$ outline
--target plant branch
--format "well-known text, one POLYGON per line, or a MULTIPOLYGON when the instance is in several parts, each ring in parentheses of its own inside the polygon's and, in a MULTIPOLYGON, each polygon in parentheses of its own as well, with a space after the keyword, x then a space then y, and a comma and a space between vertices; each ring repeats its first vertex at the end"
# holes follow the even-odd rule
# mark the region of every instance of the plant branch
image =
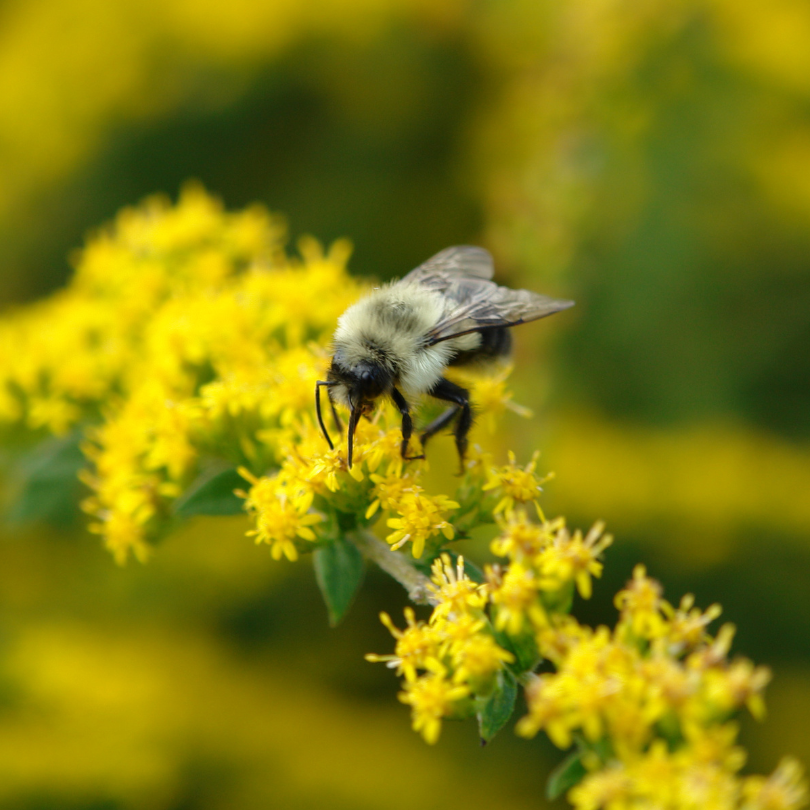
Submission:
POLYGON ((392 551, 390 547, 367 531, 358 531, 350 533, 349 538, 357 547, 365 558, 376 564, 404 587, 412 601, 417 604, 436 604, 436 600, 430 585, 430 579, 417 569, 409 559, 402 554, 392 551))

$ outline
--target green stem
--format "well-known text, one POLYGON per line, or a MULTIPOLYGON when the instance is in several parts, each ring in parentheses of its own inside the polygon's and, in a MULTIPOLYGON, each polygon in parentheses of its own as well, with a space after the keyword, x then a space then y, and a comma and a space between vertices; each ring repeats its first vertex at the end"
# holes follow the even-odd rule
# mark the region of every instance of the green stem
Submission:
POLYGON ((367 531, 355 531, 348 536, 365 558, 376 564, 404 587, 411 601, 417 604, 433 604, 437 603, 429 578, 419 571, 407 557, 391 550, 389 546, 367 531))

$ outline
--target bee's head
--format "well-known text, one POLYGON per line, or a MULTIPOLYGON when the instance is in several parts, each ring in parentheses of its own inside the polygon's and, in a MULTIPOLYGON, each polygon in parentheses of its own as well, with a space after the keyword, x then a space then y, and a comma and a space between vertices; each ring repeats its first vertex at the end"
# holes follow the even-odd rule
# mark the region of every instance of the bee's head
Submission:
POLYGON ((351 412, 348 429, 348 466, 352 466, 353 442, 355 430, 360 417, 369 414, 373 409, 375 400, 390 390, 393 383, 393 377, 390 371, 383 366, 372 361, 364 360, 348 366, 341 352, 337 351, 334 356, 327 375, 330 395, 333 399, 349 408, 351 412))

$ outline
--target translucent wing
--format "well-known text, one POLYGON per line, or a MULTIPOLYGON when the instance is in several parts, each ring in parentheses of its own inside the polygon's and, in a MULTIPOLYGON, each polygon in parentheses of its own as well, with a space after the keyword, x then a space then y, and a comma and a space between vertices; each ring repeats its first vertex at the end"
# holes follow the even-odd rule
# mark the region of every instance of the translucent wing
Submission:
POLYGON ((494 273, 492 256, 483 248, 472 246, 454 246, 441 251, 416 268, 402 279, 400 283, 417 283, 442 292, 462 279, 477 279, 486 280, 491 279, 494 273))
POLYGON ((400 283, 417 283, 442 293, 447 305, 443 316, 428 334, 428 346, 466 333, 503 326, 512 326, 541 318, 572 306, 574 302, 554 299, 525 290, 514 290, 499 286, 491 281, 494 272, 492 256, 483 248, 471 246, 457 246, 443 250, 405 276, 400 283))
MULTIPOLYGON (((515 290, 497 285, 490 281, 481 280, 475 281, 465 280, 460 289, 453 289, 453 301, 448 301, 448 307, 443 317, 430 331, 427 342, 431 345, 464 334, 490 328, 513 326, 545 317, 574 305, 574 301, 555 299, 526 290, 515 290)), ((450 289, 445 295, 450 298, 450 289)))

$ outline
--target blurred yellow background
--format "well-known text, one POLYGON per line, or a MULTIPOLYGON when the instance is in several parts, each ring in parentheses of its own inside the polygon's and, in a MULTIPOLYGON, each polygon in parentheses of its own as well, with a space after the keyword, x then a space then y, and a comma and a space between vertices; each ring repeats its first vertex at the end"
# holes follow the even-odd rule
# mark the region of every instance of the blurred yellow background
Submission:
MULTIPOLYGON (((449 244, 480 243, 494 251, 501 281, 578 301, 573 311, 517 331, 516 400, 534 410, 533 420, 508 417, 497 447, 519 449, 522 462, 539 446, 542 465, 558 473, 547 489, 546 509, 584 527, 601 517, 618 537, 592 601, 575 607, 588 621, 614 623, 611 597, 642 559, 673 601, 689 590, 703 606, 719 600, 738 631, 738 651, 775 668, 768 722, 743 729, 753 770, 770 771, 784 752, 810 758, 810 394, 810 9, 801 0, 573 0, 564 4, 534 0, 231 0, 228 4, 181 0, 5 0, 0 6, 0 296, 5 310, 59 288, 71 272, 68 257, 88 231, 153 191, 175 193, 187 178, 197 178, 233 209, 257 200, 288 216, 292 233, 354 240, 353 271, 382 278, 400 275, 449 244)), ((371 575, 344 625, 330 631, 308 562, 278 563, 245 539, 239 518, 194 521, 167 540, 148 564, 118 568, 82 526, 5 525, 0 538, 0 808, 366 808, 541 807, 546 774, 560 756, 548 743, 517 741, 508 731, 480 750, 473 725, 448 724, 437 747, 429 748, 412 732, 392 674, 361 659, 392 647, 377 611, 399 613, 405 594, 381 576, 371 575)))

